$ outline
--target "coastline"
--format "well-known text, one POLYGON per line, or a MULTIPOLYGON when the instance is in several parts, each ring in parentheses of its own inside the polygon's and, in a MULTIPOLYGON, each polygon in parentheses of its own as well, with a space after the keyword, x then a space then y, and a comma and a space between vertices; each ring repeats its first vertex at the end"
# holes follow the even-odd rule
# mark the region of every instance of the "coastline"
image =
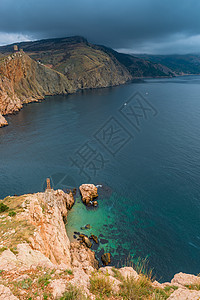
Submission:
POLYGON ((112 85, 101 87, 91 88, 77 89, 76 91, 72 92, 61 93, 55 94, 47 94, 44 96, 37 99, 31 98, 27 98, 24 103, 21 104, 20 107, 14 107, 12 111, 6 114, 0 114, 0 128, 10 125, 6 119, 7 116, 12 115, 13 115, 19 112, 23 109, 25 105, 30 104, 36 102, 40 102, 45 101, 45 97, 48 96, 67 95, 72 95, 80 93, 84 91, 91 90, 96 90, 109 88, 113 88, 125 85, 128 85, 136 82, 137 83, 141 81, 144 82, 142 81, 150 79, 153 80, 160 79, 164 79, 168 78, 169 79, 181 77, 190 76, 199 76, 200 74, 179 74, 177 75, 173 76, 169 76, 149 77, 134 77, 133 79, 121 84, 116 85, 112 85))

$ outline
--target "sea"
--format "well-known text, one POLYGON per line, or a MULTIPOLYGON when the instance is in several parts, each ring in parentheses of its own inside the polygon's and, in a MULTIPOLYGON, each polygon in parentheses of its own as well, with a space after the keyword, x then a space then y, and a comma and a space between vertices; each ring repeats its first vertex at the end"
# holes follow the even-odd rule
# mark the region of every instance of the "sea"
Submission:
POLYGON ((46 186, 46 178, 50 178, 52 187, 56 189, 62 189, 67 192, 71 189, 76 189, 75 204, 69 213, 66 229, 71 241, 77 240, 79 233, 98 235, 99 243, 92 246, 100 263, 103 252, 111 252, 111 264, 118 267, 137 262, 140 259, 148 261, 148 265, 153 271, 154 276, 161 282, 171 280, 175 273, 182 272, 196 274, 200 273, 200 76, 185 76, 164 79, 147 79, 116 87, 82 91, 71 95, 48 96, 43 101, 26 105, 19 113, 7 117, 9 126, 0 129, 0 200, 7 196, 44 191, 46 186), (98 207, 86 207, 82 202, 78 188, 83 183, 92 183, 98 186, 98 207), (83 228, 90 223, 90 229, 83 228))

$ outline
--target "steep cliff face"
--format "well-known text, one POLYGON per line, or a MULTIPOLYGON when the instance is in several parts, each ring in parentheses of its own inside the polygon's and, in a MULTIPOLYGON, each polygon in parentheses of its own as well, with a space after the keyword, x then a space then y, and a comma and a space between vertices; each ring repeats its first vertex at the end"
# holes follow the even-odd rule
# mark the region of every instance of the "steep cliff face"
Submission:
POLYGON ((27 103, 41 99, 46 95, 49 95, 65 93, 70 93, 75 91, 66 77, 62 74, 42 65, 37 62, 33 60, 27 55, 21 51, 2 58, 0 61, 0 113, 4 115, 12 113, 21 109, 24 103, 27 103))

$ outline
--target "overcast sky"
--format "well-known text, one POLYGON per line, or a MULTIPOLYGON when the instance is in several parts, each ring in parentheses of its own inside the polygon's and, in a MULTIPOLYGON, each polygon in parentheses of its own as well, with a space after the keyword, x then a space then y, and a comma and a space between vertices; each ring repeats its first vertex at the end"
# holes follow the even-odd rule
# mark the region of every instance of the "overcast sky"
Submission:
POLYGON ((3 45, 20 41, 46 38, 79 35, 86 37, 90 42, 101 44, 126 52, 135 53, 151 53, 155 54, 178 53, 200 53, 200 0, 93 0, 0 0, 0 44, 3 45))

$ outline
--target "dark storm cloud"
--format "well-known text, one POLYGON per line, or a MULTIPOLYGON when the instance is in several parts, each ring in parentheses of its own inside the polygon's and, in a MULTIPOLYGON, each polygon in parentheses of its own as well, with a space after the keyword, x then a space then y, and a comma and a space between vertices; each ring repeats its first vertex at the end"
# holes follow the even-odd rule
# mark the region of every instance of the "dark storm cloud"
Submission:
POLYGON ((200 0, 126 0, 122 1, 114 0, 39 0, 0 0, 0 44, 4 44, 12 41, 26 39, 36 39, 54 37, 60 37, 74 35, 81 35, 86 37, 89 41, 110 46, 114 48, 120 48, 132 52, 177 52, 199 52, 200 46, 200 0))

